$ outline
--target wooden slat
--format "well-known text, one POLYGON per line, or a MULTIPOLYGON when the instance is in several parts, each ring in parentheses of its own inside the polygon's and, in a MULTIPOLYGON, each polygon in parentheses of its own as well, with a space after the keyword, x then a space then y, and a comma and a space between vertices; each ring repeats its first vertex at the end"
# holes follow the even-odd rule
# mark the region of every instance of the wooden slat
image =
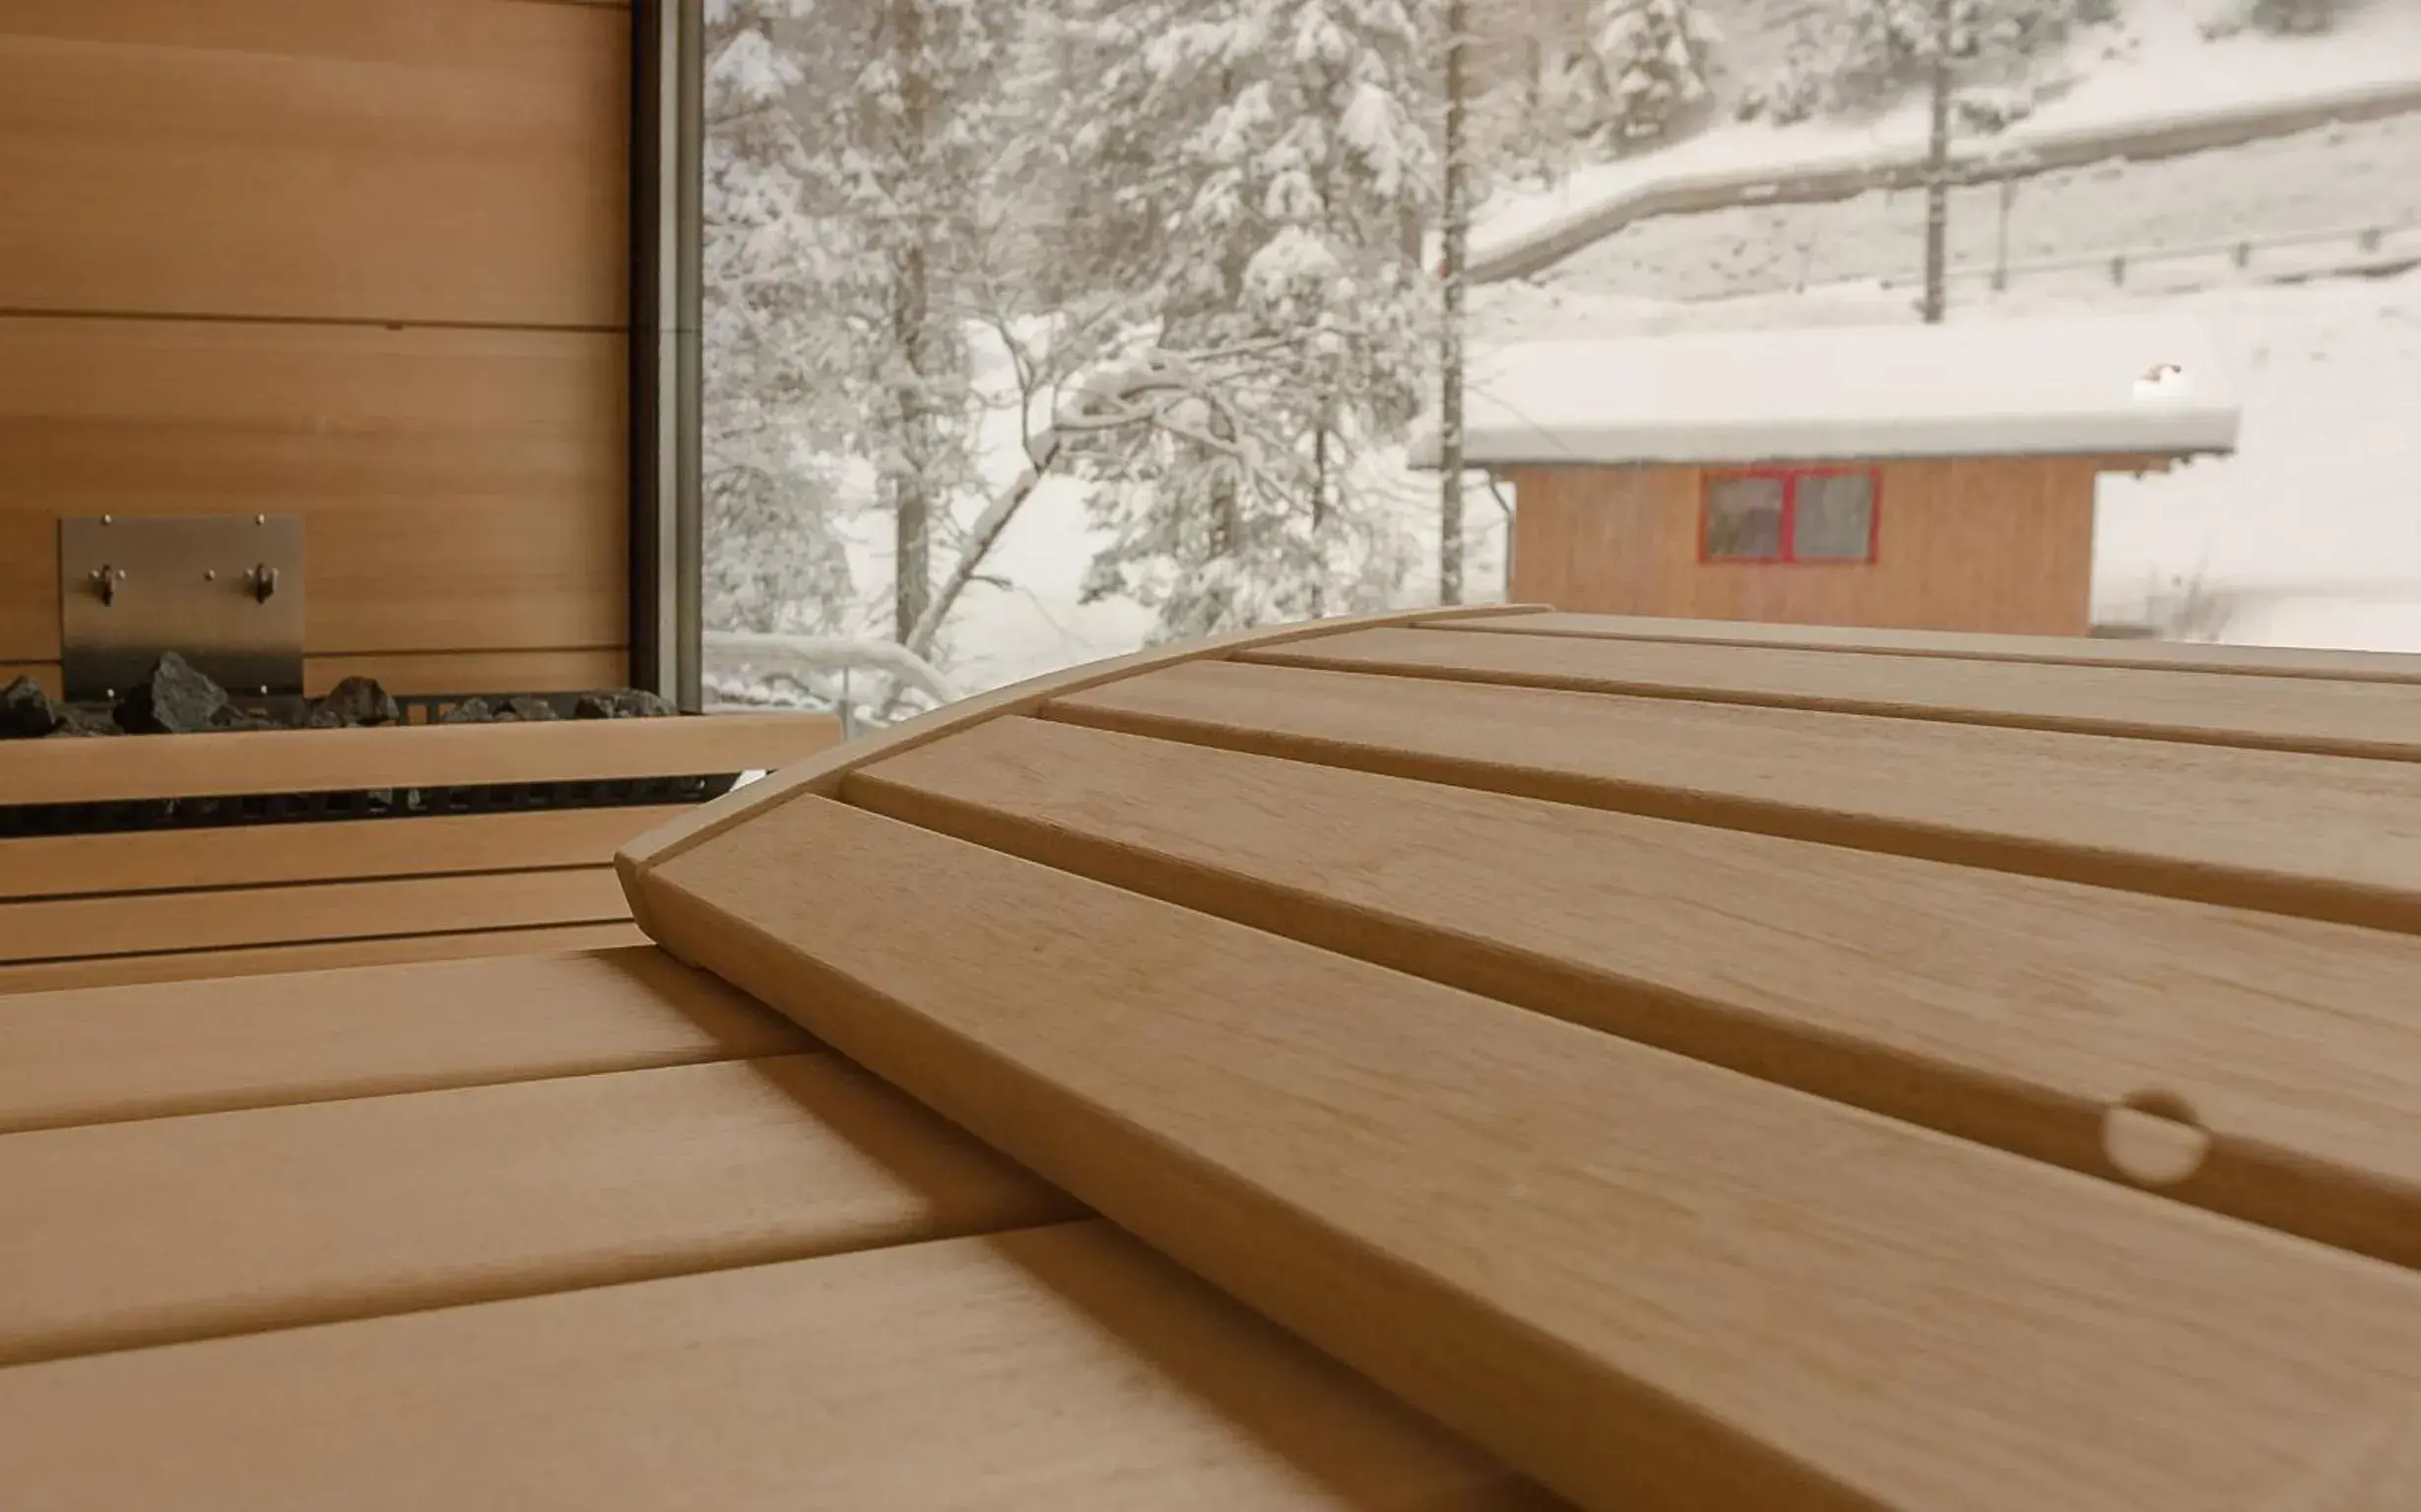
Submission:
POLYGON ((1987 1512, 2275 1508, 2421 1389, 2421 1276, 1817 1098, 816 799, 796 799, 645 872, 650 912, 672 951, 721 974, 1170 1256, 1590 1508, 1942 1508, 1987 1512))
POLYGON ((58 960, 106 954, 227 950, 257 946, 612 922, 627 916, 627 906, 610 866, 574 868, 26 901, 0 904, 0 962, 58 960))
POLYGON ((59 665, 54 662, 38 663, 0 663, 0 686, 5 686, 21 677, 30 677, 55 698, 62 690, 59 665))
MULTIPOLYGON (((626 874, 668 859, 754 814, 801 796, 835 792, 848 771, 885 756, 902 752, 995 717, 1030 713, 1051 698, 1159 668, 1242 648, 1411 621, 1415 614, 1400 613, 1352 617, 1242 631, 1184 644, 1152 647, 1122 657, 1049 673, 1016 685, 960 700, 838 749, 821 760, 805 761, 704 805, 628 844, 617 857, 626 874)), ((1451 622, 1459 613, 1485 614, 1496 620, 1531 612, 1528 606, 1492 606, 1484 610, 1418 611, 1418 620, 1451 622)))
POLYGON ((853 773, 842 796, 876 812, 1777 1082, 2097 1174, 2141 1179, 2115 1163, 2104 1135, 2123 1107, 2185 1105, 2212 1146, 2189 1180, 2159 1186, 2169 1195, 2421 1269, 2421 1025, 2408 1009, 2421 978, 2421 940, 1570 807, 1024 719, 998 721, 853 773))
POLYGON ((781 1054, 813 1047, 804 1032, 712 978, 646 947, 591 953, 303 973, 245 981, 209 980, 17 996, 0 1005, 0 1132, 414 1091, 781 1054))
POLYGON ((627 687, 627 655, 619 645, 593 649, 371 654, 306 658, 305 690, 316 696, 346 677, 364 676, 378 680, 389 691, 399 694, 431 694, 556 692, 627 687))
POLYGON ((0 1205, 12 1217, 0 1239, 0 1363, 11 1363, 989 1231, 1072 1215, 1067 1201, 831 1055, 815 1054, 14 1134, 0 1139, 0 1205))
MULTIPOLYGON (((305 521, 306 652, 319 655, 620 645, 627 632, 626 341, 618 334, 262 325, 237 322, 0 317, 0 658, 48 662, 60 656, 56 525, 58 516, 299 514, 305 521)), ((491 10, 542 9, 483 2, 491 10)))
POLYGON ((0 747, 0 801, 25 805, 284 792, 337 791, 717 774, 783 767, 839 743, 838 721, 819 715, 766 714, 645 719, 210 734, 120 739, 13 742, 0 747))
POLYGON ((1792 647, 1864 651, 1896 655, 2421 684, 2421 655, 2359 651, 1980 633, 1553 613, 1423 623, 1478 631, 1682 642, 1719 645, 1792 647))
POLYGON ((1051 702, 1052 717, 1523 795, 2401 931, 2421 931, 2421 772, 2413 764, 1792 710, 1767 709, 1226 663, 1194 663, 1051 702))
POLYGON ((609 808, 428 818, 261 825, 242 828, 23 837, 0 841, 0 900, 140 890, 231 887, 607 865, 620 843, 686 810, 675 806, 609 808))
POLYGON ((1041 1512, 1130 1508, 1163 1512, 1545 1512, 1537 1494, 1293 1342, 1101 1225, 1080 1224, 657 1282, 474 1308, 0 1371, 0 1455, 17 1504, 57 1512, 174 1506, 182 1512, 424 1512, 430 1507, 511 1507, 526 1512, 698 1507, 750 1512, 822 1507, 867 1512, 1041 1512))
POLYGON ((165 954, 100 956, 24 965, 0 965, 0 999, 22 994, 276 975, 346 968, 639 947, 650 942, 634 924, 625 922, 525 929, 489 929, 469 932, 165 954))
POLYGON ((2421 693, 2392 685, 1859 654, 1845 651, 1714 646, 1563 636, 1475 634, 1452 629, 1389 628, 1240 655, 1238 660, 1440 679, 1983 724, 2404 760, 2421 760, 2421 693))
POLYGON ((630 33, 627 16, 592 8, 475 0, 7 0, 0 4, 0 302, 26 309, 605 327, 625 323, 630 33))

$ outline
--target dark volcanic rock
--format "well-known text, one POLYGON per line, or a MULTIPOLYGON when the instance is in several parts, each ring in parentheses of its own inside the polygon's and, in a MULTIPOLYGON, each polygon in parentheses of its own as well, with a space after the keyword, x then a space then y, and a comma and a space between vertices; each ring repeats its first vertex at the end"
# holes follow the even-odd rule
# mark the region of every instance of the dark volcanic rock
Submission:
POLYGON ((474 696, 448 710, 440 717, 439 722, 445 724, 475 724, 495 722, 499 717, 495 709, 486 698, 474 696))
MULTIPOLYGON (((554 706, 545 699, 533 696, 515 696, 505 700, 505 709, 511 718, 526 722, 549 721, 560 718, 554 706)), ((499 719, 506 717, 500 714, 499 719)))
POLYGON ((228 692, 174 652, 164 654, 143 681, 127 691, 114 709, 118 726, 129 733, 184 733, 214 728, 214 720, 229 703, 228 692))
POLYGON ((580 695, 574 706, 573 717, 579 719, 611 719, 676 716, 678 710, 670 701, 651 691, 635 690, 611 690, 587 692, 580 695))
POLYGON ((286 724, 264 715, 230 705, 221 710, 214 720, 213 729, 232 731, 250 731, 275 730, 289 728, 286 724))
POLYGON ((58 708, 60 722, 52 732, 50 738, 116 737, 127 734, 106 714, 69 705, 58 708))
POLYGON ((20 676, 0 690, 0 738, 37 738, 49 735, 63 726, 63 713, 51 700, 44 690, 30 677, 20 676))
POLYGON ((348 677, 337 684, 329 693, 312 705, 305 722, 308 728, 343 728, 389 725, 401 722, 401 711, 395 700, 376 680, 364 677, 348 677))

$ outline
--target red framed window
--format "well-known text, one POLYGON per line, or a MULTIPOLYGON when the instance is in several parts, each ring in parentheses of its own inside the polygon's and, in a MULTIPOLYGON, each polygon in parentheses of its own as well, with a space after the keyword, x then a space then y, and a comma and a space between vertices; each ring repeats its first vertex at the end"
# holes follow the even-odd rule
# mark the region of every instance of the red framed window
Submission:
POLYGON ((1867 563, 1876 560, 1880 497, 1880 469, 1853 467, 1806 467, 1713 471, 1706 475, 1702 513, 1701 561, 1834 564, 1867 563))

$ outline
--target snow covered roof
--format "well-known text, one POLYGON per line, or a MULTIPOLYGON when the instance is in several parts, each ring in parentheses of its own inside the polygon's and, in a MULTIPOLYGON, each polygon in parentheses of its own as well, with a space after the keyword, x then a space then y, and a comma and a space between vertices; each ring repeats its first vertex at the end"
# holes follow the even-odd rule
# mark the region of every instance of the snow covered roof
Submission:
MULTIPOLYGON (((2007 454, 2186 454, 2233 450, 2240 423, 2234 388, 2210 333, 2191 318, 2160 314, 1982 320, 1941 325, 1841 326, 1535 343, 1498 348, 1475 357, 1467 382, 1466 452, 1472 466, 1728 462, 2007 454)), ((1414 437, 1413 464, 1438 465, 1435 417, 1414 437)))

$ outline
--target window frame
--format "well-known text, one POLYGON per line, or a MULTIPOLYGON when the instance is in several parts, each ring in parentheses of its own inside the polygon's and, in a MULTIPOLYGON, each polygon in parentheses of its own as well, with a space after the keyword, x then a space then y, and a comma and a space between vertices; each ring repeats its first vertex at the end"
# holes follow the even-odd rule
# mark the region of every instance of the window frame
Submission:
POLYGON ((1777 565, 1822 567, 1871 566, 1878 562, 1881 514, 1883 510, 1882 469, 1875 465, 1803 465, 1707 468, 1701 472, 1698 559, 1701 565, 1777 565), (1868 482, 1870 505, 1865 556, 1801 558, 1795 554, 1799 481, 1806 478, 1864 477, 1868 482), (1721 483, 1754 479, 1779 481, 1784 491, 1776 556, 1713 555, 1710 547, 1715 490, 1721 483))

